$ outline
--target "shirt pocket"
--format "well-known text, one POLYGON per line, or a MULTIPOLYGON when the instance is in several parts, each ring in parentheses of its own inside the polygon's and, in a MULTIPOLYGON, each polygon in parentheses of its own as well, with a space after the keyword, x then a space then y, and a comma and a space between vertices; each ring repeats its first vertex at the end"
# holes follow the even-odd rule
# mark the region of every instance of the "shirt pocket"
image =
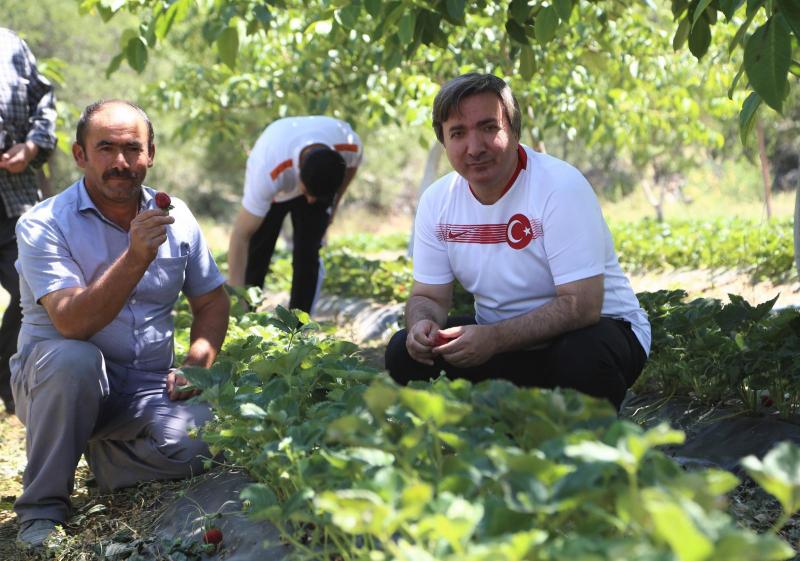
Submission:
POLYGON ((184 284, 188 259, 188 254, 176 257, 164 257, 154 259, 141 281, 137 291, 137 297, 141 300, 146 300, 157 304, 170 306, 177 298, 184 284))

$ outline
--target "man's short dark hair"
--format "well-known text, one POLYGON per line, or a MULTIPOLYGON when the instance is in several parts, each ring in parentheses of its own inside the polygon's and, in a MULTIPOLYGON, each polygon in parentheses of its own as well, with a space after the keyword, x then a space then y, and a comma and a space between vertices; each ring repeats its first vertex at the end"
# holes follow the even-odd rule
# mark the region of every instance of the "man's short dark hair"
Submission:
POLYGON ((134 103, 126 100, 118 99, 109 99, 107 100, 99 100, 92 103, 85 108, 81 114, 76 129, 76 142, 84 151, 86 150, 85 141, 87 130, 94 114, 107 105, 114 104, 120 104, 129 106, 139 112, 147 125, 148 137, 148 153, 154 143, 154 130, 151 122, 145 111, 141 107, 134 103))
POLYGON ((309 194, 315 197, 322 202, 331 201, 343 183, 346 169, 346 164, 344 159, 337 151, 327 147, 316 147, 311 149, 303 156, 300 166, 300 177, 309 194))
POLYGON ((519 105, 508 84, 502 79, 491 74, 468 73, 457 77, 444 84, 435 98, 433 106, 433 127, 438 140, 443 144, 444 138, 443 123, 448 119, 452 111, 457 110, 464 99, 471 96, 485 92, 494 93, 500 100, 512 131, 518 140, 521 136, 521 114, 519 105))

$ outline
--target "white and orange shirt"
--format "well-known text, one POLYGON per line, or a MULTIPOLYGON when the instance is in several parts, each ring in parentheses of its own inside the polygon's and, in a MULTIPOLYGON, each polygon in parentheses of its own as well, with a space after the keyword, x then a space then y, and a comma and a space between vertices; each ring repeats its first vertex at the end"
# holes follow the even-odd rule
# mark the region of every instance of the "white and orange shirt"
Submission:
POLYGON ((348 168, 358 167, 361 161, 363 148, 360 138, 346 122, 326 116, 298 116, 283 118, 275 121, 266 128, 257 141, 248 157, 242 205, 250 213, 257 216, 265 216, 273 202, 282 202, 300 196, 298 159, 302 150, 312 144, 323 144, 339 152, 343 157, 348 168))
POLYGON ((605 288, 602 315, 629 321, 645 352, 649 353, 651 337, 649 322, 637 299, 628 279, 620 268, 612 238, 593 190, 581 173, 565 162, 520 144, 520 165, 506 192, 494 204, 484 205, 474 196, 467 181, 454 171, 431 185, 422 195, 416 215, 413 263, 415 281, 427 284, 447 284, 456 279, 475 297, 476 321, 480 324, 491 324, 524 314, 552 300, 556 294, 556 286, 602 274, 605 288))

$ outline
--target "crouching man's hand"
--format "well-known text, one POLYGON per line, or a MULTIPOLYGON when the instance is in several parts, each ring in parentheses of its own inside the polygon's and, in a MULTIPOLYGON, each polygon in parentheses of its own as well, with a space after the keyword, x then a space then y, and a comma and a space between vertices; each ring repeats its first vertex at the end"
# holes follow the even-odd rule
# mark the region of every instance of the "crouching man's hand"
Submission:
POLYGON ((465 325, 452 327, 438 331, 437 338, 437 344, 432 350, 433 356, 440 356, 451 365, 463 368, 477 366, 488 361, 497 351, 494 337, 488 326, 474 325, 465 325))
POLYGON ((433 320, 424 319, 419 321, 409 328, 406 341, 406 347, 410 356, 416 361, 424 364, 433 365, 434 356, 432 352, 437 343, 437 333, 439 333, 439 327, 433 320))
POLYGON ((190 383, 183 375, 179 369, 172 369, 167 376, 167 393, 170 400, 184 400, 199 394, 201 393, 199 389, 188 389, 184 388, 190 383))

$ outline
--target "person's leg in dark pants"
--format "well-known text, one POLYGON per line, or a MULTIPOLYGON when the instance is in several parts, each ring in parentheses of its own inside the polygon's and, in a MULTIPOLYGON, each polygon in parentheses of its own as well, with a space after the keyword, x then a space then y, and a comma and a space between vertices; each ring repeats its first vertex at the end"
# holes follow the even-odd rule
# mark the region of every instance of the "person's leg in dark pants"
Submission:
POLYGON ((319 260, 319 254, 324 236, 330 221, 330 216, 328 212, 328 205, 319 203, 309 204, 304 197, 292 200, 291 218, 294 232, 293 263, 293 274, 290 301, 290 308, 310 312, 316 296, 319 280, 320 265, 319 260))
POLYGON ((8 413, 14 413, 14 402, 10 385, 10 377, 9 360, 16 351, 17 341, 22 319, 22 313, 20 303, 19 277, 14 265, 17 258, 17 245, 14 230, 17 218, 10 218, 2 217, 0 221, 0 284, 8 293, 10 297, 0 325, 0 396, 8 413))
MULTIPOLYGON (((636 380, 644 365, 647 356, 627 323, 602 317, 597 324, 565 334, 557 338, 547 347, 540 350, 520 351, 498 354, 482 365, 466 368, 455 367, 439 359, 431 366, 416 362, 409 356, 405 346, 406 330, 401 330, 392 337, 386 351, 386 367, 393 379, 402 385, 412 380, 426 380, 436 377, 443 369, 449 378, 461 377, 476 382, 492 378, 504 378, 520 386, 572 388, 592 396, 606 398, 618 409, 628 388, 636 380)), ((448 326, 466 324, 471 322, 455 322, 449 319, 448 326)))
POLYGON ((572 388, 592 396, 608 398, 618 410, 623 401, 626 391, 636 380, 644 367, 646 355, 628 322, 602 317, 597 324, 567 333, 556 339, 548 348, 546 368, 548 379, 535 384, 544 387, 557 387, 572 388))
POLYGON ((266 274, 269 270, 270 263, 274 250, 285 216, 289 212, 291 201, 279 203, 273 203, 270 208, 261 225, 252 236, 249 242, 247 263, 245 271, 245 285, 263 287, 266 274))

